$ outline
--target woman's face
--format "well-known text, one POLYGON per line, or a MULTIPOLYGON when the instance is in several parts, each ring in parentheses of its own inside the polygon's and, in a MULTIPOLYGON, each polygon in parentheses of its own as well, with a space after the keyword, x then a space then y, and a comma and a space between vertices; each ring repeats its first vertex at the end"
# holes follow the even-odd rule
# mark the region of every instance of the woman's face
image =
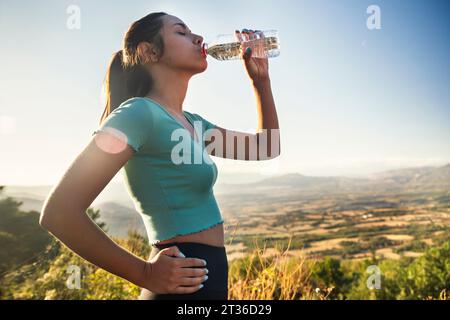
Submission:
POLYGON ((159 59, 158 63, 163 63, 173 69, 177 69, 194 74, 202 72, 206 69, 208 65, 206 57, 202 53, 203 36, 192 33, 189 27, 181 20, 174 16, 168 15, 163 17, 164 23, 161 33, 164 43, 164 51, 163 56, 159 59))

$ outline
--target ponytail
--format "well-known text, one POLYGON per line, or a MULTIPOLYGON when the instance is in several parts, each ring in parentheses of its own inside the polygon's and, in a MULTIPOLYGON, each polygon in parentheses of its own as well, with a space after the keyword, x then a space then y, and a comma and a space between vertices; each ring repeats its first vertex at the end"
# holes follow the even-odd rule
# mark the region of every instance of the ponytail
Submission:
POLYGON ((100 120, 100 126, 111 112, 112 112, 125 101, 134 97, 144 97, 150 92, 153 86, 153 80, 149 71, 143 65, 138 62, 137 47, 140 42, 146 41, 155 43, 161 53, 164 51, 164 44, 161 36, 159 33, 163 25, 161 17, 168 14, 162 12, 150 14, 133 23, 130 27, 125 36, 123 49, 114 53, 110 61, 104 82, 104 86, 105 108, 100 120))
POLYGON ((107 118, 109 114, 122 104, 125 101, 133 97, 144 97, 149 93, 153 82, 149 73, 143 66, 139 64, 127 67, 123 64, 123 53, 122 50, 115 52, 110 62, 106 75, 104 83, 105 107, 100 120, 100 124, 107 118))

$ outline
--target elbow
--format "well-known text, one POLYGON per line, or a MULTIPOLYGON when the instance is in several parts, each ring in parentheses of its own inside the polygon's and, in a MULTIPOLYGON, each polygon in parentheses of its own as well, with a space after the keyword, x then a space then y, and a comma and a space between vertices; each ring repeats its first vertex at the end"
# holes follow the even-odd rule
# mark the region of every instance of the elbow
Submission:
POLYGON ((50 216, 51 215, 48 210, 44 207, 41 211, 39 219, 39 225, 44 229, 48 231, 50 231, 51 227, 50 216))
POLYGON ((54 235, 59 235, 76 222, 75 218, 79 217, 79 211, 72 208, 74 207, 67 204, 68 203, 63 204, 60 199, 56 199, 51 197, 46 200, 40 213, 39 220, 39 225, 44 229, 54 235))
POLYGON ((39 220, 39 225, 44 229, 50 232, 54 230, 56 224, 55 219, 55 212, 57 212, 58 211, 54 209, 54 206, 50 200, 49 202, 47 198, 47 200, 44 204, 42 209, 41 210, 39 220))
POLYGON ((53 233, 54 229, 59 225, 61 225, 61 215, 58 213, 65 212, 67 200, 65 205, 63 200, 61 200, 65 197, 57 196, 53 190, 47 197, 44 202, 43 206, 40 212, 39 225, 44 229, 48 231, 53 233))

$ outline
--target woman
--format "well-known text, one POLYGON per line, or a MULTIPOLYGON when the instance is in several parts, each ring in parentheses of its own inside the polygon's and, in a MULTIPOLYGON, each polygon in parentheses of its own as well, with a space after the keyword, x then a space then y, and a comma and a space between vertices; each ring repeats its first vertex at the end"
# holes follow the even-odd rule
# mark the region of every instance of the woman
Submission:
MULTIPOLYGON (((182 110, 190 77, 207 69, 206 55, 202 51, 203 37, 192 33, 179 18, 162 12, 150 14, 132 24, 124 37, 123 48, 113 56, 105 81, 107 101, 100 128, 94 132, 92 139, 71 165, 45 201, 39 223, 79 255, 94 264, 141 287, 141 299, 227 299, 228 264, 224 244, 223 220, 212 190, 217 177, 217 168, 208 155, 226 157, 239 160, 260 160, 271 159, 279 155, 279 148, 264 157, 250 153, 252 148, 264 149, 273 145, 272 138, 262 144, 261 134, 264 129, 278 129, 278 122, 270 86, 267 59, 251 59, 251 52, 244 53, 242 57, 256 95, 259 126, 257 134, 227 130, 209 122, 197 114, 182 110), (147 261, 129 252, 115 243, 86 215, 86 211, 98 195, 123 166, 125 170, 125 182, 147 229, 153 251, 147 261), (239 139, 249 139, 242 153, 232 144, 232 152, 226 152, 227 133, 239 139), (207 158, 199 164, 180 160, 179 143, 173 139, 176 134, 181 135, 189 148, 182 148, 182 159, 200 156, 207 158)), ((237 32, 236 37, 252 37, 253 32, 237 32)))

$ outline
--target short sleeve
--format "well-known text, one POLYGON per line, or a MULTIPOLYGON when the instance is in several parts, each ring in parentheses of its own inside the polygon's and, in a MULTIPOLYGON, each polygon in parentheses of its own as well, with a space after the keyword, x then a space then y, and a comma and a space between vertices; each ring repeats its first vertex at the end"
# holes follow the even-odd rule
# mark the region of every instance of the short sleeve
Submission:
POLYGON ((151 131, 153 127, 153 118, 151 110, 145 102, 140 99, 132 98, 122 104, 110 113, 97 130, 94 131, 92 135, 94 135, 99 132, 107 132, 117 137, 117 138, 126 140, 126 143, 132 147, 135 152, 138 152, 147 141, 151 135, 151 131))

